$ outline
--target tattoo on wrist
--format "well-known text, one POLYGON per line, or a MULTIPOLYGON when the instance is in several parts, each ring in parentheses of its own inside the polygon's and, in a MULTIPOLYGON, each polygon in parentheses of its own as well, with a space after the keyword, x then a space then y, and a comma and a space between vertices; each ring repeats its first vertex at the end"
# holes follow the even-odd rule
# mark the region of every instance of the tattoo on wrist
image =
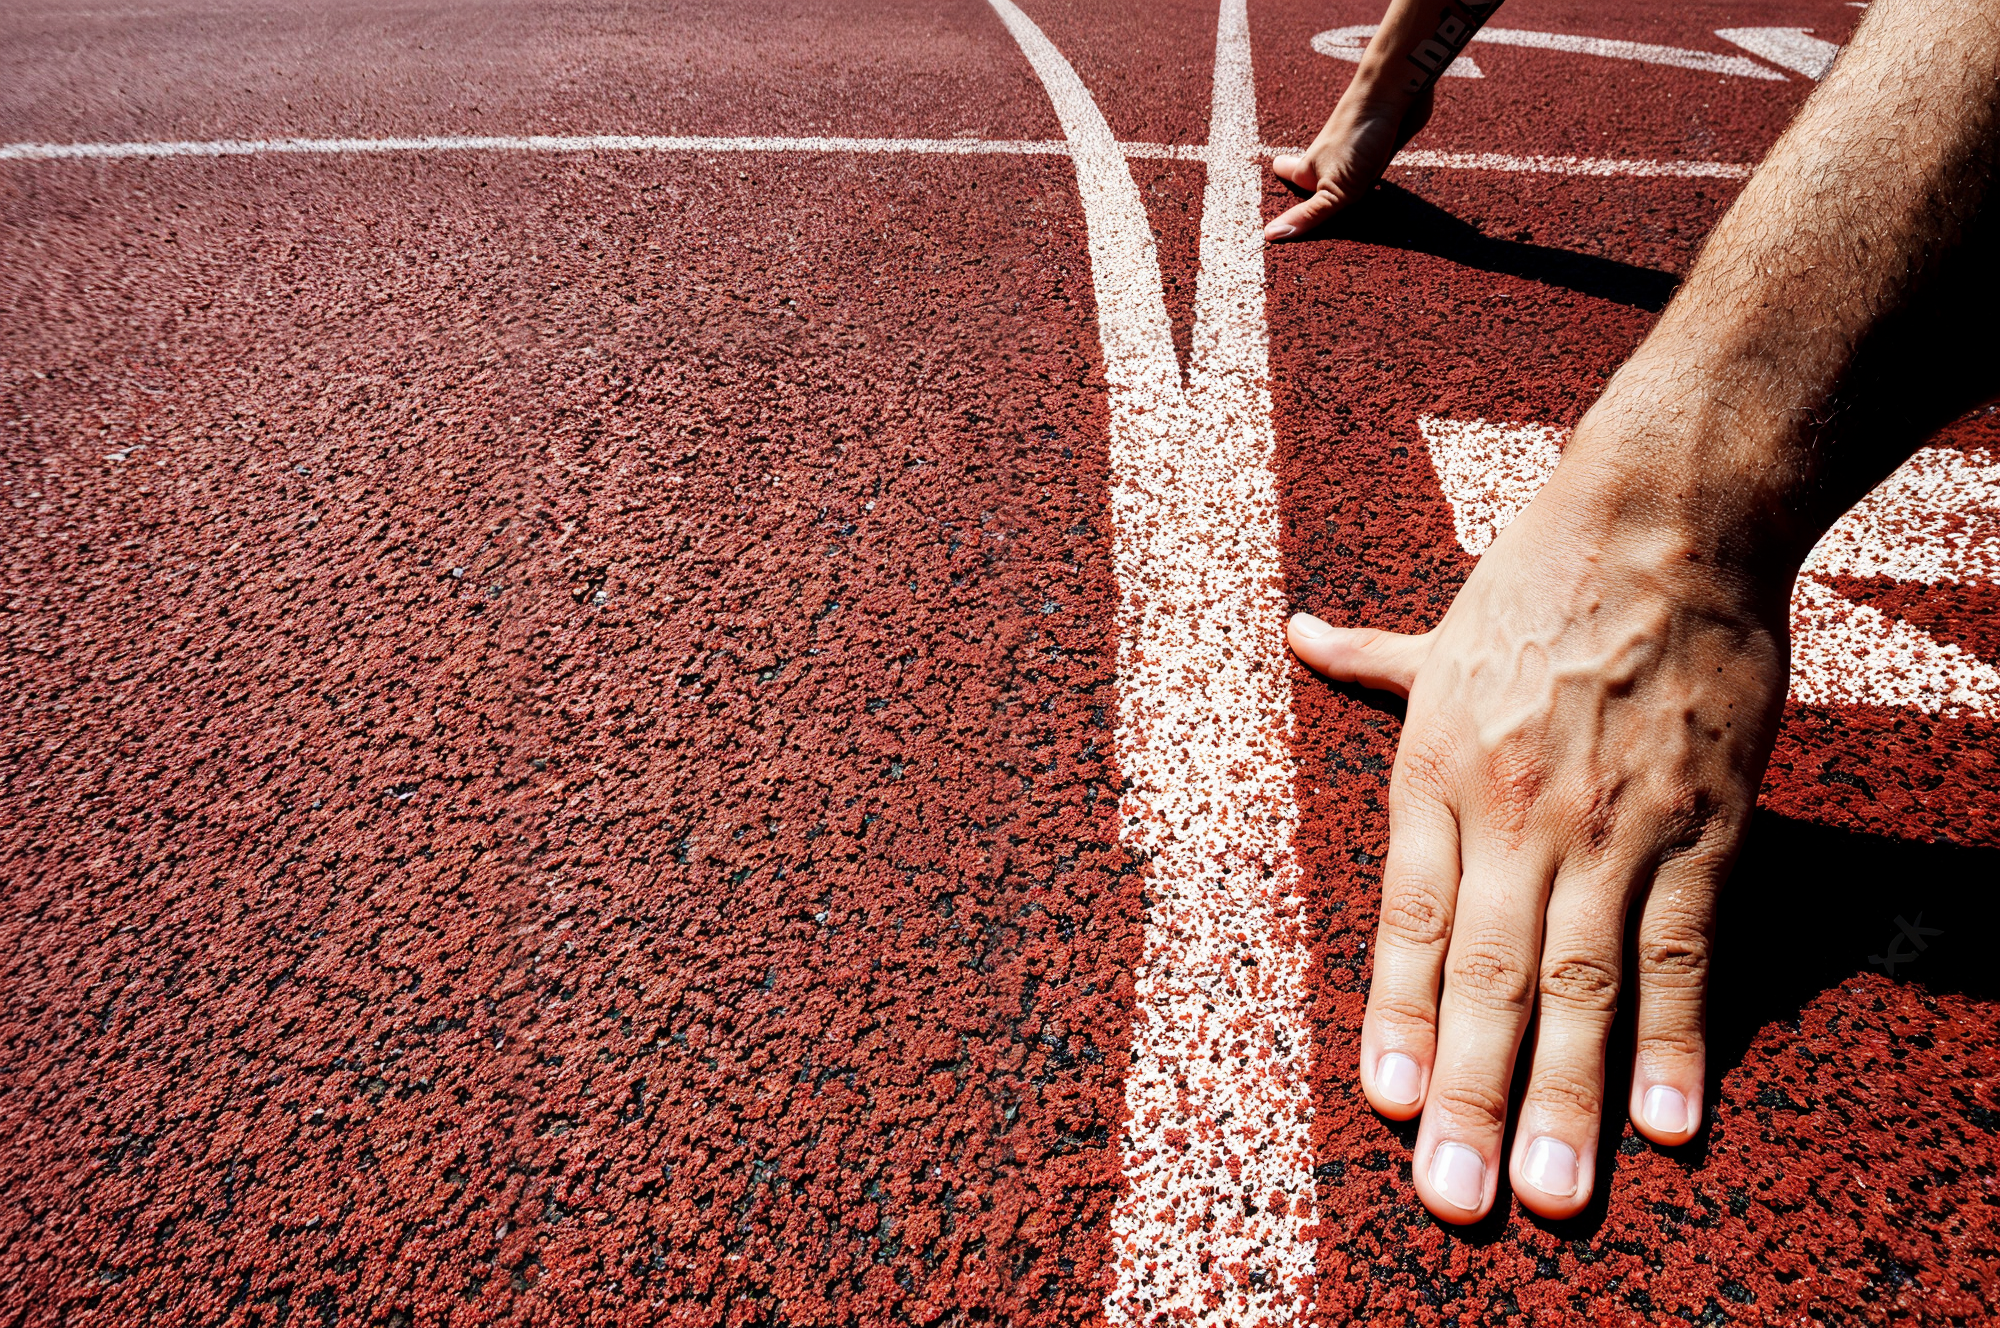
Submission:
POLYGON ((1411 71, 1405 85, 1406 92, 1413 96, 1421 92, 1444 73, 1479 29, 1498 8, 1502 0, 1450 0, 1441 16, 1435 34, 1419 43, 1405 58, 1411 71))

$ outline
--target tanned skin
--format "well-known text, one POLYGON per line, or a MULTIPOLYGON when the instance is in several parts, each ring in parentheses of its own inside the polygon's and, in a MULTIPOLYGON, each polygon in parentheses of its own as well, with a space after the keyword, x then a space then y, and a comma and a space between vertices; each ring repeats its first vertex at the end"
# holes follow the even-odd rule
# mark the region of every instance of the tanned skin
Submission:
MULTIPOLYGON (((1799 565, 1827 526, 1945 422, 2000 393, 1993 179, 2000 141, 2000 3, 1874 0, 1852 42, 1717 227, 1661 321, 1579 424, 1549 484, 1491 546, 1436 629, 1409 636, 1294 617, 1287 631, 1296 656, 1320 673, 1409 697, 1389 801, 1391 843, 1358 1074, 1374 1109, 1395 1120, 1420 1116, 1414 1183, 1428 1209, 1450 1223, 1476 1222, 1495 1202, 1512 1069, 1532 1015, 1539 1020, 1508 1169, 1523 1205, 1551 1219, 1580 1212, 1594 1191, 1609 1028, 1620 1001, 1637 1002, 1637 1043, 1628 1112, 1646 1138, 1671 1147, 1694 1137, 1704 1116, 1704 1012, 1717 898, 1747 829, 1788 686, 1787 604, 1799 565), (1623 938, 1635 910, 1637 943, 1629 967, 1623 938)), ((1272 222, 1269 239, 1303 238, 1361 195, 1428 113, 1428 90, 1408 93, 1395 43, 1434 26, 1440 0, 1399 0, 1312 150, 1275 163, 1280 176, 1313 196, 1272 222)))

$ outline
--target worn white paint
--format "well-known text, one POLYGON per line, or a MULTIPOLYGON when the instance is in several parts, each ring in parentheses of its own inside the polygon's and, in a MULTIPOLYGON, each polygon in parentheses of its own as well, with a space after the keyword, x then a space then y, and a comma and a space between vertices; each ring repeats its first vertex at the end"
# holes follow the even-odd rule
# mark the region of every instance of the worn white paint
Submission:
POLYGON ((1261 237, 1263 172, 1243 0, 1223 0, 1220 12, 1191 360, 1184 383, 1174 351, 1147 213, 1117 142, 1069 63, 1010 0, 990 0, 1045 84, 1071 147, 1084 207, 1110 404, 1110 452, 1120 628, 1118 757, 1127 785, 1120 804, 1125 844, 1146 859, 1148 900, 1122 1154, 1128 1188, 1112 1218, 1116 1283, 1105 1308, 1113 1324, 1283 1325, 1306 1314, 1313 1266, 1308 1029, 1304 1019, 1306 959, 1291 842, 1297 818, 1287 737, 1291 703, 1285 658, 1261 237))
POLYGON ((2000 451, 1923 448, 1839 520, 1817 544, 1804 568, 1808 574, 1883 577, 1923 583, 1947 582, 2000 584, 2000 451))
POLYGON ((1748 178, 1755 167, 1746 164, 1706 161, 1587 158, 1571 156, 1529 156, 1495 153, 1461 153, 1407 148, 1395 158, 1391 168, 1434 168, 1607 177, 1748 178))
POLYGON ((1816 81, 1825 77, 1841 47, 1837 44, 1812 35, 1812 29, 1796 27, 1748 27, 1715 30, 1715 35, 1772 63, 1802 74, 1816 81))
POLYGON ((1790 607, 1792 642, 1791 698, 1804 703, 1901 706, 1932 713, 2000 708, 2000 671, 1953 643, 1940 641, 1908 623, 1844 597, 1825 582, 1809 575, 1798 580, 1790 607))
POLYGON ((1496 423, 1480 420, 1459 421, 1425 416, 1417 421, 1434 467, 1453 512, 1458 541, 1469 554, 1482 555, 1498 534, 1525 508, 1555 469, 1566 433, 1553 427, 1530 424, 1496 423))
MULTIPOLYGON (((1507 28, 1484 27, 1473 35, 1472 42, 1558 51, 1563 53, 1660 65, 1731 77, 1785 81, 1785 76, 1746 57, 1631 41, 1507 28)), ((1323 31, 1310 40, 1314 51, 1330 57, 1358 62, 1377 25, 1356 25, 1323 31)), ((1459 76, 1482 77, 1476 65, 1459 76)), ((1468 63, 1468 58, 1462 55, 1456 63, 1468 63)))
MULTIPOLYGON (((1932 713, 2000 709, 2000 671, 1966 650, 1840 594, 1824 577, 1887 577, 1927 584, 1975 581, 2000 584, 2000 454, 1925 447, 1841 518, 1816 545, 1802 569, 1791 604, 1792 698, 1806 703, 1899 706, 1932 713)), ((1419 417, 1418 425, 1454 516, 1457 539, 1475 557, 1523 510, 1556 467, 1565 432, 1541 424, 1419 417)))

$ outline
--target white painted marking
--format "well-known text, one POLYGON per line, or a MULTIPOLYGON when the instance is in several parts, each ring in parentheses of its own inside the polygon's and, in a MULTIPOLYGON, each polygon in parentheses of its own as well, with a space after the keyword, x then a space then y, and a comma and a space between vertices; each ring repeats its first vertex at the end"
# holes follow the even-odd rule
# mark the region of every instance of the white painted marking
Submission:
MULTIPOLYGON (((1805 703, 1905 706, 1930 713, 2000 709, 2000 671, 1962 648, 1843 596, 1822 578, 1833 576, 1886 577, 1923 583, 1980 581, 2000 584, 2000 453, 1925 447, 1834 524, 1808 556, 1795 587, 1790 612, 1792 643, 1791 698, 1805 703)), ((1468 553, 1479 556, 1537 493, 1557 465, 1565 432, 1541 424, 1452 420, 1425 416, 1417 421, 1454 517, 1457 539, 1468 553)))
POLYGON ((1068 146, 1055 142, 1016 140, 817 137, 712 137, 601 135, 460 136, 459 135, 374 138, 298 138, 61 144, 24 142, 0 145, 0 160, 90 160, 179 157, 222 157, 295 154, 326 155, 476 151, 573 153, 600 152, 698 153, 739 151, 785 153, 903 153, 961 155, 1005 154, 1065 155, 1068 146))
POLYGON ((1784 76, 1742 57, 1647 43, 1513 29, 1487 27, 1474 34, 1472 41, 1549 50, 1609 59, 1625 60, 1728 76, 1766 80, 1784 81, 1784 76))
POLYGON ((1802 74, 1816 81, 1824 78, 1841 48, 1838 44, 1811 35, 1813 29, 1796 27, 1750 27, 1715 30, 1715 35, 1772 63, 1802 74))
MULTIPOLYGON (((457 152, 619 152, 696 154, 713 152, 952 155, 1070 155, 1070 145, 1064 141, 1026 140, 818 137, 708 137, 604 135, 565 136, 446 136, 383 138, 301 138, 95 143, 16 143, 0 145, 0 162, 127 160, 131 159, 457 152)), ((1511 172, 1614 176, 1698 176, 1747 177, 1752 167, 1730 163, 1515 156, 1505 154, 1405 151, 1396 165, 1511 172)), ((1207 161, 1209 145, 1126 142, 1119 147, 1127 158, 1207 161)), ((1266 147, 1256 150, 1265 158, 1299 149, 1266 147)))
POLYGON ((1149 859, 1145 950, 1139 970, 1124 1166, 1129 1188, 1112 1217, 1116 1282, 1105 1309, 1112 1324, 1274 1325, 1305 1321, 1310 1311, 1314 1222, 1305 945, 1292 838, 1297 821, 1289 737, 1291 716, 1268 363, 1262 206, 1264 181, 1245 0, 1222 0, 1218 20, 1206 181, 1189 371, 1185 391, 1114 401, 1111 452, 1121 609, 1119 760, 1126 778, 1124 842, 1149 859))
POLYGON ((1800 577, 1790 607, 1792 642, 1791 699, 1810 704, 1902 706, 1930 713, 1951 713, 2000 707, 2000 671, 1951 642, 1942 642, 1908 623, 1851 600, 1816 578, 1800 577))
POLYGON ((1110 403, 1110 451, 1120 631, 1118 757, 1125 780, 1122 840, 1146 860, 1150 905, 1140 966, 1123 1159, 1128 1189, 1112 1218, 1116 1284, 1105 1305, 1113 1324, 1278 1325, 1306 1316, 1313 1268, 1308 1029, 1304 1019, 1306 959, 1291 842, 1297 818, 1287 735, 1290 720, 1264 303, 1262 177, 1244 0, 1223 0, 1220 14, 1191 361, 1183 386, 1145 206, 1109 127, 1066 59, 1010 0, 990 0, 1045 85, 1071 147, 1084 208, 1110 403))
MULTIPOLYGON (((1378 24, 1363 24, 1332 29, 1316 34, 1309 43, 1315 52, 1328 57, 1359 63, 1365 51, 1368 42, 1376 32, 1378 24)), ((1461 54, 1447 67, 1443 77, 1483 78, 1483 73, 1472 57, 1461 54)))
POLYGON ((1460 153, 1406 149, 1392 162, 1393 167, 1486 170, 1517 173, 1547 173, 1560 175, 1744 179, 1751 175, 1755 166, 1735 163, 1700 161, 1607 159, 1563 156, 1522 156, 1493 153, 1460 153))
MULTIPOLYGON (((1472 42, 1543 49, 1602 58, 1632 61, 1727 76, 1785 82, 1785 76, 1745 57, 1630 41, 1525 30, 1486 27, 1474 34, 1472 42)), ((1358 61, 1377 25, 1358 25, 1324 31, 1312 39, 1313 50, 1333 58, 1358 61)))
POLYGON ((1467 552, 1477 557, 1488 548, 1499 531, 1511 523, 1541 489, 1555 468, 1566 433, 1548 426, 1420 417, 1418 423, 1443 490, 1452 508, 1458 541, 1467 552))
POLYGON ((1064 133, 1075 170, 1084 213, 1106 372, 1115 416, 1129 396, 1136 393, 1149 400, 1178 396, 1180 378, 1151 230, 1145 210, 1118 143, 1089 92, 1062 54, 1011 0, 989 0, 1044 84, 1064 133))
POLYGON ((1809 573, 1828 576, 1883 577, 1923 583, 1950 582, 2000 584, 2000 451, 1923 448, 1838 521, 1816 545, 1804 568, 1809 573))

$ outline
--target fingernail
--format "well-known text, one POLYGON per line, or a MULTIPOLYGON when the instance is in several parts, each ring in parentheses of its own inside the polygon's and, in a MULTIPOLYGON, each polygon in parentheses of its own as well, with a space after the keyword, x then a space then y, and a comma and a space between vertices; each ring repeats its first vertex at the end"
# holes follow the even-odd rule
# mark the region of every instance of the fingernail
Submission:
POLYGON ((1566 1197, 1574 1194, 1577 1187, 1577 1155, 1569 1145, 1552 1137, 1544 1136, 1533 1140, 1526 1153, 1522 1172, 1528 1183, 1551 1197, 1566 1197))
MULTIPOLYGON (((1305 613, 1296 613, 1290 620, 1290 628, 1304 637, 1315 640, 1325 637, 1333 630, 1330 625, 1312 615, 1305 613)), ((1390 1053, 1407 1064, 1415 1065, 1407 1057, 1403 1057, 1398 1054, 1390 1053)))
POLYGON ((1374 1080, 1377 1093, 1388 1101, 1401 1105, 1409 1105, 1419 1100, 1421 1074, 1413 1059, 1401 1053, 1389 1052, 1378 1058, 1374 1080))
POLYGON ((1468 1146, 1447 1142, 1436 1145, 1429 1173, 1430 1185, 1449 1203, 1458 1208, 1469 1210, 1476 1209, 1483 1198, 1485 1165, 1480 1155, 1468 1146))
POLYGON ((1679 1134, 1686 1130, 1688 1122, 1688 1105, 1685 1096, 1677 1090, 1663 1085, 1655 1085, 1647 1091, 1643 1100, 1645 1120, 1654 1130, 1664 1134, 1679 1134))
POLYGON ((1297 228, 1288 224, 1275 224, 1267 229, 1265 236, 1266 240, 1286 238, 1296 233, 1297 228))

